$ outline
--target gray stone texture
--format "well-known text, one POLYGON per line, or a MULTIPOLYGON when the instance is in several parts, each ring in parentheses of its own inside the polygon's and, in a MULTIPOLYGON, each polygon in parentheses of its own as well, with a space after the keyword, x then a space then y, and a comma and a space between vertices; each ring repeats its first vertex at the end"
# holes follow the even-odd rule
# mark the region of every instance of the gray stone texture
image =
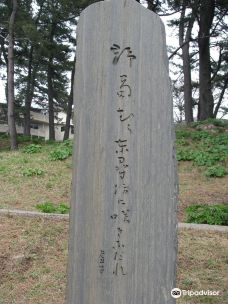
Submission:
POLYGON ((177 198, 177 183, 174 147, 171 88, 169 79, 164 27, 159 17, 133 0, 114 0, 95 3, 84 10, 80 17, 77 32, 77 57, 74 101, 76 121, 73 185, 70 220, 70 237, 67 294, 67 304, 161 304, 176 303, 169 293, 175 285, 177 244, 177 222, 176 218, 177 198), (124 156, 124 164, 128 165, 122 176, 118 168, 120 158, 124 156), (127 146, 122 154, 118 139, 126 140, 127 146), (124 50, 118 61, 113 59, 124 50), (120 97, 117 93, 121 94, 121 84, 124 97, 120 97), (128 187, 128 192, 124 192, 124 185, 128 187))

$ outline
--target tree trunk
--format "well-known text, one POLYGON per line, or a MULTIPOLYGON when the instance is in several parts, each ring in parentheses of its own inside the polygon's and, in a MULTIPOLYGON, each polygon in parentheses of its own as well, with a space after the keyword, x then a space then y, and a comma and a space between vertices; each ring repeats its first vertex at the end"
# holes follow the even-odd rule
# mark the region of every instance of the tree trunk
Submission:
POLYGON ((13 7, 9 23, 9 36, 8 57, 8 123, 10 136, 10 140, 11 150, 13 150, 17 149, 18 145, 17 144, 17 138, 15 119, 15 107, 14 86, 14 27, 17 10, 18 6, 17 5, 17 0, 13 0, 13 7))
MULTIPOLYGON (((53 61, 53 50, 50 50, 50 53, 48 63, 48 69, 47 73, 48 81, 48 96, 49 116, 49 140, 55 140, 55 134, 54 115, 54 95, 53 80, 54 76, 53 61)), ((52 28, 51 28, 49 40, 51 45, 53 44, 55 29, 56 25, 52 20, 52 28)))
POLYGON ((32 69, 33 51, 33 46, 31 46, 29 54, 28 73, 27 85, 25 101, 25 108, 24 131, 24 135, 29 136, 30 136, 30 125, 31 119, 30 115, 31 107, 32 96, 33 92, 31 92, 32 74, 32 69))
POLYGON ((53 66, 52 68, 53 61, 52 56, 51 56, 48 63, 48 95, 49 113, 49 140, 55 140, 55 134, 54 117, 54 99, 53 80, 53 66))
POLYGON ((214 111, 213 117, 216 118, 220 107, 222 103, 223 98, 226 90, 228 86, 228 78, 226 78, 224 82, 224 84, 222 90, 220 94, 219 99, 214 111))
MULTIPOLYGON (((5 32, 3 37, 3 33, 0 37, 1 52, 3 55, 3 57, 5 61, 7 72, 7 79, 8 77, 8 57, 5 47, 5 41, 7 34, 6 36, 5 32)), ((5 93, 7 103, 8 105, 8 80, 6 80, 5 93)))
POLYGON ((193 17, 189 20, 187 28, 186 34, 184 34, 185 28, 185 13, 186 9, 185 2, 182 8, 180 21, 179 28, 179 45, 182 46, 182 59, 183 63, 184 85, 184 103, 185 121, 188 123, 193 122, 193 111, 192 92, 191 71, 190 59, 189 50, 189 42, 191 38, 191 34, 194 22, 194 18, 193 17))
POLYGON ((70 123, 72 115, 73 97, 73 91, 74 81, 75 67, 75 63, 76 59, 74 59, 74 65, 72 70, 71 79, 71 88, 67 110, 66 122, 64 136, 63 140, 65 140, 69 139, 70 127, 70 123))
MULTIPOLYGON (((31 136, 30 132, 31 116, 30 111, 31 113, 31 107, 33 96, 34 91, 36 74, 38 66, 38 64, 36 64, 32 70, 33 61, 34 47, 35 46, 31 45, 29 53, 28 72, 27 86, 26 91, 25 104, 24 131, 24 135, 31 136)), ((39 11, 37 17, 35 21, 35 25, 37 26, 42 12, 44 2, 45 1, 41 2, 39 11)))
POLYGON ((210 49, 210 31, 212 23, 214 17, 215 7, 215 0, 205 1, 202 0, 201 3, 200 8, 199 33, 198 37, 199 51, 199 101, 198 116, 198 120, 204 120, 209 118, 213 118, 213 113, 214 101, 212 93, 211 78, 211 72, 210 49))

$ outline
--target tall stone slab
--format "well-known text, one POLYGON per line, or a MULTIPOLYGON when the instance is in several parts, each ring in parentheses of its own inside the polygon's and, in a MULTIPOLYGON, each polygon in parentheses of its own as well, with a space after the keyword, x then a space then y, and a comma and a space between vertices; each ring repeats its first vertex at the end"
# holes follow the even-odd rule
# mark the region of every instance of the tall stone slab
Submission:
POLYGON ((85 9, 80 16, 77 32, 77 58, 74 102, 76 113, 76 122, 72 200, 70 222, 69 261, 68 269, 67 304, 170 304, 175 302, 170 293, 175 286, 175 276, 177 245, 177 223, 176 219, 177 187, 172 120, 172 102, 165 41, 164 27, 159 17, 133 0, 111 0, 96 3, 85 9))

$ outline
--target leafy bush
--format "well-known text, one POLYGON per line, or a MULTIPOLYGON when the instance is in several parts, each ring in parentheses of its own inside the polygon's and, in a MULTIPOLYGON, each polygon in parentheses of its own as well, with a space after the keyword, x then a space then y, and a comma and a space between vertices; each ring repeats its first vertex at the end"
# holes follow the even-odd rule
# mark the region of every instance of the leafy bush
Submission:
POLYGON ((194 159, 194 164, 198 165, 199 166, 212 166, 217 163, 216 162, 220 160, 216 155, 208 153, 209 152, 201 151, 195 151, 193 161, 194 159))
POLYGON ((45 213, 54 213, 65 214, 69 213, 70 207, 63 203, 62 203, 57 206, 50 202, 46 202, 42 204, 37 204, 36 207, 39 210, 45 213))
MULTIPOLYGON (((181 129, 177 129, 177 136, 178 138, 176 142, 177 146, 177 161, 193 161, 194 165, 207 167, 204 172, 205 176, 210 177, 216 176, 221 177, 225 175, 226 171, 224 167, 225 164, 228 159, 228 132, 217 133, 213 133, 207 130, 197 130, 186 128, 186 130, 182 127, 181 129)), ((221 122, 220 120, 215 122, 219 126, 228 124, 228 122, 221 122)), ((204 124, 200 122, 196 124, 204 124)))
POLYGON ((45 142, 45 139, 41 137, 32 137, 31 139, 34 144, 40 144, 45 142))
POLYGON ((59 160, 63 160, 69 157, 71 154, 69 150, 70 149, 64 148, 56 148, 56 149, 50 152, 50 159, 54 161, 59 160))
POLYGON ((195 156, 195 152, 189 149, 185 148, 179 148, 181 149, 177 149, 177 160, 179 161, 183 160, 181 161, 189 161, 194 160, 195 156))
POLYGON ((73 141, 68 139, 68 140, 63 141, 62 146, 67 147, 72 150, 73 148, 73 141))
POLYGON ((56 208, 54 204, 49 202, 47 202, 42 204, 38 204, 37 203, 36 208, 39 210, 45 213, 55 213, 56 209, 56 208))
POLYGON ((188 140, 184 139, 185 138, 181 138, 176 140, 176 144, 179 146, 189 146, 189 144, 188 140))
POLYGON ((213 206, 205 205, 193 205, 191 206, 190 206, 185 209, 187 217, 187 222, 190 223, 206 224, 215 225, 228 225, 228 205, 211 205, 213 206))
POLYGON ((70 207, 63 203, 59 204, 59 205, 56 210, 56 212, 61 214, 65 214, 69 213, 70 207))
POLYGON ((5 133, 0 133, 0 139, 8 139, 9 137, 9 135, 5 133))
POLYGON ((31 145, 26 146, 23 150, 24 153, 33 154, 33 153, 37 153, 41 151, 41 145, 33 144, 29 144, 31 145))
POLYGON ((26 168, 22 171, 22 175, 25 176, 29 177, 34 176, 42 176, 44 174, 44 170, 37 168, 26 168))
POLYGON ((54 150, 50 152, 50 159, 54 161, 59 160, 64 160, 68 158, 68 157, 72 155, 72 151, 73 145, 72 141, 68 140, 66 140, 59 146, 54 150))
POLYGON ((216 165, 218 166, 214 166, 207 168, 207 169, 204 174, 205 174, 206 177, 222 177, 226 175, 227 173, 226 168, 224 166, 216 165))
POLYGON ((203 130, 198 130, 196 131, 192 131, 190 136, 192 140, 197 141, 199 141, 203 139, 207 139, 209 138, 211 139, 214 135, 207 131, 203 130))
POLYGON ((176 131, 176 137, 177 141, 179 139, 183 139, 190 138, 191 136, 191 131, 187 129, 181 128, 177 128, 176 131))
POLYGON ((18 143, 24 143, 32 141, 31 140, 31 136, 23 135, 19 135, 21 134, 17 135, 17 139, 18 143))

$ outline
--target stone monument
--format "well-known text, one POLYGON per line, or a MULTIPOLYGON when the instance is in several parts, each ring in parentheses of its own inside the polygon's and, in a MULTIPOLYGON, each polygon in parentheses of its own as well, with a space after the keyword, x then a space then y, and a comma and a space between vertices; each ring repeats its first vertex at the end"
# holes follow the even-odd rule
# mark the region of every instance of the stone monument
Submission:
POLYGON ((164 26, 158 16, 145 8, 134 0, 108 0, 95 3, 85 9, 81 14, 77 30, 77 59, 75 81, 74 104, 76 112, 76 124, 74 152, 74 164, 70 226, 68 277, 66 304, 170 304, 176 302, 171 296, 171 291, 175 286, 177 243, 177 184, 173 128, 171 88, 168 73, 168 62, 166 50, 164 26))

